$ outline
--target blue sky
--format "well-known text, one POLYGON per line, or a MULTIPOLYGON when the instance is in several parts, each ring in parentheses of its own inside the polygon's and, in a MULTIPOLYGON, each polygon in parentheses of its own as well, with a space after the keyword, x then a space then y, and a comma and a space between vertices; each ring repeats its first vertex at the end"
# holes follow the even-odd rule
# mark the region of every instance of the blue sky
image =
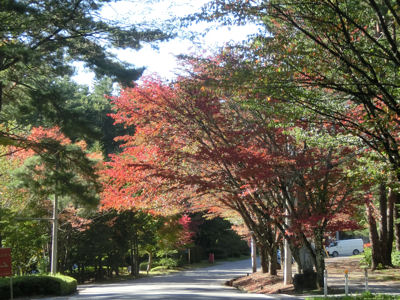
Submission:
MULTIPOLYGON (((202 37, 198 37, 193 41, 182 38, 178 38, 158 44, 158 49, 154 49, 151 45, 145 44, 142 49, 138 51, 132 50, 120 50, 114 52, 120 60, 133 64, 137 67, 146 67, 145 75, 156 74, 162 78, 168 80, 175 78, 176 74, 179 74, 179 67, 177 62, 176 55, 183 54, 209 55, 218 48, 231 41, 238 42, 246 38, 249 33, 253 33, 257 30, 255 26, 235 27, 224 27, 218 26, 202 37)), ((116 20, 128 24, 142 24, 139 26, 149 26, 154 23, 161 23, 173 17, 181 17, 200 9, 203 4, 210 0, 143 0, 141 1, 120 1, 111 3, 104 7, 101 17, 110 20, 116 20)), ((78 67, 78 75, 73 78, 79 83, 90 85, 93 80, 93 75, 84 71, 82 68, 78 67)), ((189 28, 194 31, 200 33, 205 31, 209 24, 199 24, 189 28)))

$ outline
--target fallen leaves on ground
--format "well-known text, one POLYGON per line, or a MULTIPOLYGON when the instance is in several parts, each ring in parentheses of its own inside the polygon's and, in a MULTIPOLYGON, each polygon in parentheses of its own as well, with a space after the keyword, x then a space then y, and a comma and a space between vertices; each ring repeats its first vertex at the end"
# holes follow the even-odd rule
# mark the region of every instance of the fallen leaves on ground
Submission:
POLYGON ((257 272, 248 275, 250 276, 241 277, 230 281, 226 285, 232 286, 245 291, 253 293, 273 294, 280 293, 293 292, 293 285, 284 285, 283 280, 283 276, 279 275, 269 275, 268 273, 257 272))

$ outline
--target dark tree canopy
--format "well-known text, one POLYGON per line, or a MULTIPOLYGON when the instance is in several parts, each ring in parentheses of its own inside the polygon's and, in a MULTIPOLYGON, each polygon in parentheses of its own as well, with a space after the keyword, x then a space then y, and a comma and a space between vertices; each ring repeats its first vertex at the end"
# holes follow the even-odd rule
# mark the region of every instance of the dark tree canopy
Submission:
POLYGON ((109 75, 124 84, 128 85, 140 75, 141 71, 125 63, 118 62, 106 49, 111 47, 139 49, 142 41, 147 42, 167 38, 160 30, 141 30, 134 25, 122 27, 115 22, 107 22, 100 19, 99 12, 102 6, 111 0, 98 1, 94 0, 75 0, 59 1, 55 0, 33 1, 20 1, 6 0, 0 6, 2 23, 0 29, 2 41, 0 49, 1 60, 0 64, 3 80, 8 79, 18 84, 23 82, 19 75, 35 71, 35 77, 40 74, 47 75, 51 72, 55 75, 64 75, 72 71, 67 62, 71 60, 83 61, 99 75, 109 75), (3 73, 8 70, 7 74, 3 73))
MULTIPOLYGON (((133 81, 141 75, 143 69, 138 69, 127 63, 120 62, 109 50, 113 48, 126 48, 139 49, 142 42, 150 42, 169 38, 158 29, 142 29, 134 25, 120 24, 115 21, 109 21, 101 19, 100 11, 103 6, 112 0, 71 0, 61 1, 55 0, 27 1, 7 0, 0 3, 0 17, 2 21, 0 27, 0 92, 1 124, 14 119, 9 113, 14 107, 23 105, 27 102, 34 106, 39 107, 43 115, 50 111, 50 118, 56 114, 71 117, 61 104, 66 102, 64 91, 55 80, 64 76, 69 76, 73 74, 72 62, 79 61, 94 71, 97 77, 107 76, 125 86, 133 85, 133 81)), ((0 129, 0 144, 15 144, 15 137, 9 135, 7 130, 0 129)), ((53 122, 59 125, 60 121, 55 118, 53 122)))

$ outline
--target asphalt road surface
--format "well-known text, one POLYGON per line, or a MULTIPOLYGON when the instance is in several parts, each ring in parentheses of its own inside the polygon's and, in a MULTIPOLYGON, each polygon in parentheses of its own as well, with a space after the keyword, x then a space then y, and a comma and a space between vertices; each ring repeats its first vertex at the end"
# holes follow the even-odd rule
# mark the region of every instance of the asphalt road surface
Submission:
MULTIPOLYGON (((105 300, 118 299, 155 300, 177 300, 181 299, 206 300, 206 299, 225 300, 269 299, 286 298, 279 296, 270 296, 240 292, 234 288, 224 286, 225 282, 233 278, 243 276, 251 272, 251 260, 243 260, 235 262, 229 262, 204 268, 181 272, 168 275, 143 278, 135 280, 109 284, 96 284, 82 285, 78 287, 78 294, 70 296, 46 298, 41 298, 47 300, 54 299, 61 300, 92 299, 105 300)), ((294 297, 286 297, 288 298, 295 299, 294 297)))

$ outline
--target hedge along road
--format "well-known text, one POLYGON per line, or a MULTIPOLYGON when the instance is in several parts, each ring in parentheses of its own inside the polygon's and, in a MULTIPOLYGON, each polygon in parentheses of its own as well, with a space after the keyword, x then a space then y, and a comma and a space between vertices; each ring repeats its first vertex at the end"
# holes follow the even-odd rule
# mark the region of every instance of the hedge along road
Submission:
POLYGON ((82 285, 78 287, 78 294, 70 296, 46 298, 41 299, 73 300, 76 299, 98 299, 102 300, 121 299, 150 300, 164 300, 168 299, 173 300, 179 299, 202 300, 210 299, 221 300, 226 300, 230 299, 234 300, 292 298, 278 295, 272 296, 245 293, 223 285, 228 280, 245 275, 251 272, 251 261, 249 259, 239 261, 220 264, 205 268, 190 270, 163 276, 148 277, 135 280, 109 284, 98 284, 82 285))

